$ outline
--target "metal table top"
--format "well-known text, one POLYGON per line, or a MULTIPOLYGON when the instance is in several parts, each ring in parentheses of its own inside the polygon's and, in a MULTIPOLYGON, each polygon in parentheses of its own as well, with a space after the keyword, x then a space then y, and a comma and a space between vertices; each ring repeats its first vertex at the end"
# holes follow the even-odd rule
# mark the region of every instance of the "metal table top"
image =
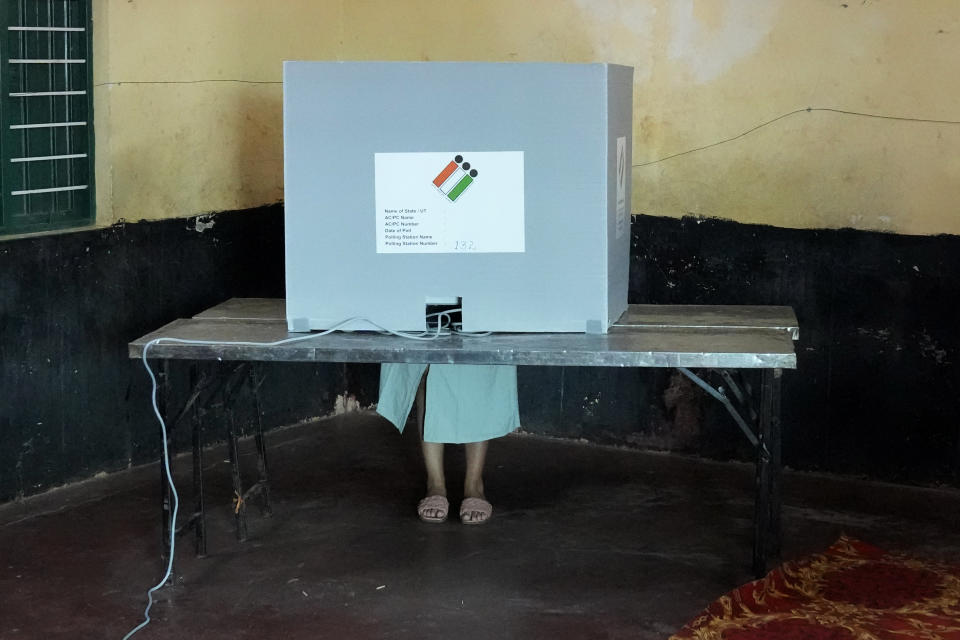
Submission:
MULTIPOLYGON (((370 332, 341 332, 307 338, 293 343, 269 346, 159 343, 149 348, 149 358, 166 359, 316 362, 402 362, 468 364, 501 364, 551 366, 672 367, 701 368, 797 368, 793 341, 798 334, 798 323, 790 307, 632 305, 609 334, 497 334, 481 337, 450 335, 431 341, 418 341, 370 332)), ((144 346, 156 337, 215 342, 273 342, 305 335, 287 332, 283 299, 233 299, 190 318, 177 320, 128 344, 130 358, 141 357, 144 346)))

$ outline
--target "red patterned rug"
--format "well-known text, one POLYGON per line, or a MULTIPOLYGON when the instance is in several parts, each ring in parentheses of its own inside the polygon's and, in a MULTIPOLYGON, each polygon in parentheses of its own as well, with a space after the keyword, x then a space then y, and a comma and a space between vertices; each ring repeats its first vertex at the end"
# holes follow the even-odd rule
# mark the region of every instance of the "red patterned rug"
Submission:
POLYGON ((888 552, 843 536, 824 553, 785 563, 760 580, 749 583, 718 599, 674 636, 670 640, 901 640, 913 639, 960 640, 960 565, 948 565, 888 552))

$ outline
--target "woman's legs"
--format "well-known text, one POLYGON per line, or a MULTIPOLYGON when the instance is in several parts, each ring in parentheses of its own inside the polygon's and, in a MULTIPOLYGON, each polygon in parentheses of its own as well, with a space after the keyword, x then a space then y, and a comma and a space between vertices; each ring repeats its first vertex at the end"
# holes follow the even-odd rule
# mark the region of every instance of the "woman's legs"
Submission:
MULTIPOLYGON (((421 379, 416 398, 417 417, 421 440, 421 446, 427 477, 427 496, 418 508, 421 517, 430 520, 438 520, 446 517, 446 508, 441 509, 438 502, 426 503, 434 496, 447 496, 444 467, 444 443, 427 442, 423 440, 426 399, 426 380, 428 369, 421 379)), ((461 519, 467 524, 477 524, 489 518, 492 509, 485 499, 483 479, 483 473, 489 440, 465 444, 466 466, 464 482, 464 499, 476 499, 470 503, 471 508, 461 513, 461 519)))
POLYGON ((437 495, 446 496, 445 476, 443 463, 444 451, 444 444, 423 441, 425 412, 426 378, 429 371, 429 366, 422 377, 417 391, 416 400, 418 426, 421 439, 421 447, 427 475, 427 496, 437 495))
POLYGON ((466 468, 464 487, 464 497, 469 498, 474 498, 485 499, 483 479, 483 474, 485 459, 489 441, 478 442, 465 444, 466 468))
POLYGON ((421 442, 422 451, 427 474, 427 496, 435 495, 446 496, 446 491, 443 461, 444 455, 444 443, 421 442))
POLYGON ((460 508, 460 519, 465 524, 480 524, 489 519, 492 513, 492 506, 485 500, 482 474, 489 440, 465 444, 466 460, 466 470, 464 488, 464 499, 460 508))
MULTIPOLYGON (((461 518, 465 523, 476 524, 489 519, 492 509, 486 501, 484 493, 483 470, 489 441, 465 444, 466 462, 466 470, 464 482, 464 500, 475 499, 461 508, 461 518)), ((444 443, 422 442, 422 448, 427 475, 427 496, 447 496, 443 464, 444 443)), ((438 512, 436 507, 426 508, 421 505, 421 517, 438 518, 444 515, 438 512)))
POLYGON ((444 443, 423 442, 423 430, 425 411, 426 371, 421 379, 417 392, 416 401, 418 426, 421 437, 421 448, 427 474, 427 488, 426 497, 418 504, 418 513, 421 519, 428 522, 441 522, 445 520, 450 506, 446 500, 446 489, 443 463, 444 443))

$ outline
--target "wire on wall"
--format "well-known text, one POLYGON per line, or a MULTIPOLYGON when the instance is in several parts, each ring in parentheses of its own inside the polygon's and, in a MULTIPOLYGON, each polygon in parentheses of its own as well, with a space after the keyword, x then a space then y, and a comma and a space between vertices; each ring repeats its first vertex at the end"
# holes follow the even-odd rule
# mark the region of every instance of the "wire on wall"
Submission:
POLYGON ((174 84, 178 85, 191 84, 216 83, 264 84, 283 84, 283 80, 261 80, 229 79, 196 79, 198 80, 168 81, 159 80, 155 81, 111 81, 95 84, 94 87, 129 85, 155 85, 174 84))
POLYGON ((960 125, 960 121, 918 118, 869 113, 826 107, 807 107, 788 112, 753 127, 737 135, 713 143, 683 151, 642 163, 633 164, 632 167, 643 167, 664 162, 671 159, 712 148, 743 138, 763 128, 782 120, 801 113, 826 112, 844 115, 877 119, 907 122, 946 125, 960 125))

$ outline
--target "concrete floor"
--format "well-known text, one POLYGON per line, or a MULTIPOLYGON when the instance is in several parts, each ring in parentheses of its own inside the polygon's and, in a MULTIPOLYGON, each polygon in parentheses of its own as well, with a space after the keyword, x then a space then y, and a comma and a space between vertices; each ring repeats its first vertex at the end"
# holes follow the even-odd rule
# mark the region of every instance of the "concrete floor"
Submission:
MULTIPOLYGON (((151 624, 135 638, 640 638, 665 639, 717 596, 750 579, 752 467, 513 435, 493 443, 488 461, 487 494, 496 507, 492 521, 480 527, 465 527, 454 518, 440 526, 419 523, 413 509, 424 487, 415 433, 399 436, 389 424, 369 414, 355 414, 273 432, 268 437, 275 515, 267 520, 250 508, 248 542, 234 540, 229 468, 223 448, 210 452, 206 471, 210 556, 194 558, 191 537, 179 538, 175 585, 159 591, 151 624)), ((141 620, 146 590, 162 576, 159 538, 158 469, 153 465, 73 485, 19 503, 0 506, 0 638, 120 638, 141 620)), ((844 532, 888 549, 907 550, 942 559, 960 559, 960 490, 915 489, 841 478, 787 472, 784 479, 784 557, 822 550, 844 532)), ((188 494, 191 461, 182 455, 175 463, 178 486, 188 494)), ((447 461, 451 480, 463 473, 462 449, 454 449, 447 461)), ((253 442, 245 442, 244 466, 254 468, 253 442)))

